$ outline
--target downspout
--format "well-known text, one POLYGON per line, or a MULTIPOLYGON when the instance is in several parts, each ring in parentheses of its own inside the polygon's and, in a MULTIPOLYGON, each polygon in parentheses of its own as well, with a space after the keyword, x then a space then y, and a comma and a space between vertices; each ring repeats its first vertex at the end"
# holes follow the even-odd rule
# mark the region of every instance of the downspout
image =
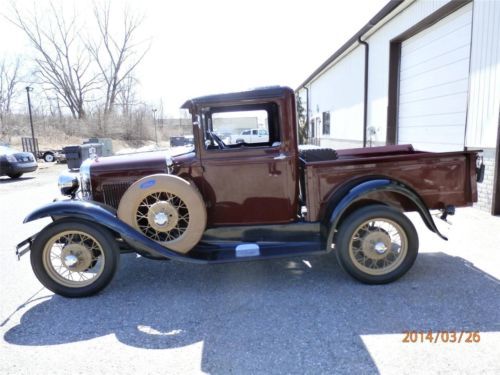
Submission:
POLYGON ((309 130, 310 125, 309 120, 309 101, 310 103, 309 94, 309 89, 307 86, 303 86, 306 91, 306 117, 307 135, 307 140, 308 142, 310 137, 309 130))
POLYGON ((369 63, 369 44, 361 39, 361 34, 358 38, 359 43, 365 46, 364 79, 364 102, 363 109, 364 107, 363 120, 363 148, 365 148, 367 143, 367 117, 368 107, 367 109, 368 101, 368 85, 369 63))

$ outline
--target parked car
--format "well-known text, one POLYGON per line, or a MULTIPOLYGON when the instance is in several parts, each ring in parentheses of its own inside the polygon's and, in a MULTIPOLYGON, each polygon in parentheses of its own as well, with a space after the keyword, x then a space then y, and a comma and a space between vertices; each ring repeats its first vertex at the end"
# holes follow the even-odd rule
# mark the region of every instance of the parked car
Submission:
POLYGON ((231 143, 265 143, 269 142, 269 135, 267 130, 263 129, 248 129, 243 131, 238 135, 233 135, 231 138, 231 143))
POLYGON ((12 148, 5 146, 0 146, 0 176, 6 175, 13 179, 16 179, 20 177, 25 173, 34 172, 38 167, 37 163, 33 154, 29 152, 20 152, 12 148))
POLYGON ((170 139, 170 146, 173 147, 180 146, 184 146, 193 145, 193 141, 194 142, 193 136, 171 136, 170 139))
POLYGON ((56 162, 62 164, 67 162, 66 154, 65 154, 62 149, 60 152, 56 152, 55 154, 55 158, 56 162))
POLYGON ((120 253, 133 251, 148 258, 207 264, 335 253, 342 268, 359 281, 370 284, 384 284, 400 278, 412 267, 418 253, 418 234, 404 211, 417 211, 429 229, 445 240, 430 213, 430 209, 440 210, 442 219, 454 213, 454 206, 469 206, 477 200, 478 151, 466 151, 437 153, 414 150, 411 145, 403 145, 343 150, 298 148, 294 91, 288 88, 276 87, 238 93, 208 96, 190 100, 183 105, 192 113, 195 147, 175 156, 160 152, 87 159, 80 167, 80 176, 61 175, 59 181, 60 192, 69 198, 51 203, 29 214, 23 222, 49 217, 54 221, 39 232, 17 245, 16 254, 20 257, 31 249, 31 263, 35 274, 42 284, 54 292, 67 297, 82 297, 97 293, 108 285, 116 271, 120 253), (265 143, 227 145, 213 132, 211 115, 232 112, 237 119, 253 111, 265 112, 269 141, 265 143))

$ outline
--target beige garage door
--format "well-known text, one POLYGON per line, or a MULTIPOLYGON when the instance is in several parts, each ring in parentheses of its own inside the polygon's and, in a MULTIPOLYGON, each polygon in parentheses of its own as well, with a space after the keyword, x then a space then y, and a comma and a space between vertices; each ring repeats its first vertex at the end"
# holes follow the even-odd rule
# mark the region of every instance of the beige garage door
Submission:
POLYGON ((464 144, 468 91, 472 14, 472 2, 432 26, 408 39, 402 43, 400 73, 398 119, 398 144, 411 143, 420 150, 439 151, 463 150, 464 144))

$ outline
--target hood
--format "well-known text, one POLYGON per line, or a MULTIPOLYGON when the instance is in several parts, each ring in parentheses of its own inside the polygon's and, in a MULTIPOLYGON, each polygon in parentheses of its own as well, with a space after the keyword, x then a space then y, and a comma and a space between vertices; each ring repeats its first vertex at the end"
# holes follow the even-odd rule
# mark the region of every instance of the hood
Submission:
POLYGON ((193 148, 179 147, 179 149, 149 152, 145 152, 115 156, 105 157, 100 157, 95 160, 87 159, 80 168, 80 173, 82 181, 82 190, 88 191, 89 195, 93 200, 107 204, 117 209, 119 201, 126 190, 132 183, 143 177, 154 174, 159 174, 170 173, 177 174, 182 168, 196 157, 193 148), (83 187, 88 185, 88 189, 83 187))
POLYGON ((102 157, 96 159, 89 163, 90 169, 91 176, 116 176, 116 178, 138 178, 149 174, 158 173, 167 173, 171 165, 181 162, 184 155, 193 153, 193 146, 189 147, 179 147, 169 150, 146 152, 141 152, 130 154, 102 157))

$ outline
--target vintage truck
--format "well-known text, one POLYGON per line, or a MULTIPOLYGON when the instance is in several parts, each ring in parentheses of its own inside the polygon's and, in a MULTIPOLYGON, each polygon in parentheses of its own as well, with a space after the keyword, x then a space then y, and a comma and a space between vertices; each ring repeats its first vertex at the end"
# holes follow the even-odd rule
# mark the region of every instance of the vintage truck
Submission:
POLYGON ((436 153, 417 151, 410 145, 402 145, 344 150, 320 149, 303 149, 298 147, 294 91, 285 87, 272 87, 243 92, 200 97, 187 101, 183 106, 192 114, 194 146, 176 157, 160 152, 97 158, 83 163, 77 176, 64 174, 59 177, 60 192, 68 197, 39 208, 26 217, 25 222, 51 216, 53 222, 17 246, 16 252, 19 257, 31 249, 31 263, 35 274, 42 284, 54 292, 67 297, 89 296, 101 290, 112 280, 121 252, 135 252, 147 258, 206 264, 335 253, 342 268, 361 282, 372 284, 388 283, 404 275, 415 261, 419 247, 417 232, 404 212, 417 211, 428 228, 442 238, 429 210, 441 210, 443 219, 458 206, 469 206, 477 200, 478 153, 470 151, 436 153), (220 116, 226 117, 256 116, 268 128, 269 138, 266 142, 225 144, 213 131, 213 122, 220 116))

